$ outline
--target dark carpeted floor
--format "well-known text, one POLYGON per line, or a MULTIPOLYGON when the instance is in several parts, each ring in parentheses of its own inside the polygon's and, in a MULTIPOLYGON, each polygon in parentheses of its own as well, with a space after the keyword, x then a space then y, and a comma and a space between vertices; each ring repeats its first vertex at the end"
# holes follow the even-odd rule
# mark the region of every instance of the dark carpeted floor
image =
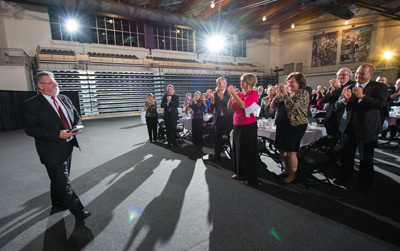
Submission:
MULTIPOLYGON (((85 130, 78 138, 83 151, 74 150, 71 177, 73 187, 92 215, 86 221, 85 226, 77 225, 69 212, 52 210, 49 195, 49 181, 44 166, 40 164, 34 145, 34 141, 21 130, 0 133, 0 163, 1 169, 0 184, 2 195, 0 199, 0 250, 212 250, 400 250, 400 149, 393 154, 388 146, 382 145, 375 151, 375 179, 372 191, 367 194, 358 193, 357 176, 346 186, 331 185, 325 182, 311 185, 309 190, 301 183, 282 186, 276 176, 280 169, 273 160, 265 156, 260 157, 265 165, 259 165, 260 185, 250 187, 230 178, 230 161, 226 157, 214 163, 207 160, 212 144, 201 147, 193 145, 185 140, 181 147, 169 147, 163 143, 148 144, 147 127, 141 124, 138 116, 84 121, 85 130)), ((328 167, 328 174, 333 177, 337 172, 336 167, 328 167)))

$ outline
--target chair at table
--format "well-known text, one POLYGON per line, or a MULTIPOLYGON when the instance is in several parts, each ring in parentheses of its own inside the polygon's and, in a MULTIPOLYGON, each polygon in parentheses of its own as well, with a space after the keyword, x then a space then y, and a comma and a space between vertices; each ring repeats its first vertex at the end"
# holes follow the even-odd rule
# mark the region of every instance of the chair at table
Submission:
POLYGON ((326 114, 326 112, 325 111, 321 111, 319 112, 314 115, 314 119, 316 120, 318 124, 323 124, 325 120, 326 114))
POLYGON ((184 142, 185 137, 187 136, 185 132, 184 131, 184 127, 182 123, 178 123, 177 125, 176 132, 176 140, 177 144, 182 145, 184 142))
POLYGON ((215 138, 215 126, 213 122, 213 118, 212 118, 207 121, 205 121, 203 122, 201 132, 202 130, 202 136, 206 144, 207 143, 210 141, 213 141, 215 138))
POLYGON ((340 147, 337 143, 338 143, 338 137, 328 135, 320 138, 315 141, 309 145, 302 148, 298 155, 299 163, 297 172, 301 177, 307 189, 309 189, 309 184, 313 183, 317 183, 327 181, 330 185, 331 183, 324 169, 328 166, 332 164, 336 164, 335 160, 339 157, 340 147), (326 178, 321 180, 317 179, 312 175, 317 173, 321 174, 326 178), (306 173, 309 176, 305 177, 306 173))
POLYGON ((232 148, 231 146, 230 137, 228 135, 224 134, 223 133, 222 141, 223 139, 222 152, 224 152, 226 154, 229 159, 231 159, 231 152, 232 148))
POLYGON ((166 132, 166 126, 164 121, 160 121, 162 122, 158 122, 159 127, 158 132, 158 140, 162 142, 166 142, 167 141, 166 132))

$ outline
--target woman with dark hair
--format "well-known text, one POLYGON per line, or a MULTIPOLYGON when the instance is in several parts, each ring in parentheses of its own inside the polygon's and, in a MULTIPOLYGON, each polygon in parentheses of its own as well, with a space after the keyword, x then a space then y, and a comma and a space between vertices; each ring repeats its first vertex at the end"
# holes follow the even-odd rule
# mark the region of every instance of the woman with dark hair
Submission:
POLYGON ((232 157, 231 155, 232 163, 232 167, 234 174, 231 178, 235 179, 243 179, 245 184, 253 184, 257 182, 257 123, 256 121, 257 117, 252 113, 248 114, 251 105, 257 105, 258 97, 257 91, 253 91, 253 87, 257 84, 257 76, 251 73, 246 73, 241 76, 241 86, 243 92, 237 93, 235 87, 231 85, 228 87, 228 91, 230 98, 227 104, 228 109, 234 109, 233 124, 233 134, 232 157), (246 115, 246 108, 248 112, 246 115))
POLYGON ((308 124, 308 120, 307 116, 309 103, 309 95, 306 89, 306 80, 304 75, 299 72, 290 73, 286 80, 290 95, 289 95, 283 83, 278 85, 276 95, 271 105, 277 109, 277 113, 275 122, 276 126, 276 131, 275 146, 279 151, 285 166, 285 171, 278 176, 286 178, 283 181, 286 185, 295 181, 298 164, 297 153, 300 148, 300 142, 305 133, 308 124))
POLYGON ((147 93, 147 99, 145 105, 146 117, 146 121, 149 137, 150 144, 154 141, 152 140, 157 141, 157 124, 158 120, 157 105, 155 100, 154 99, 153 94, 149 93, 148 95, 147 93))
POLYGON ((191 99, 189 106, 192 110, 193 111, 192 116, 193 114, 192 123, 192 140, 193 144, 201 145, 202 143, 202 134, 201 129, 202 131, 203 114, 203 110, 205 106, 204 104, 205 100, 205 95, 202 100, 200 99, 201 93, 200 91, 196 91, 194 95, 194 97, 192 101, 191 99))

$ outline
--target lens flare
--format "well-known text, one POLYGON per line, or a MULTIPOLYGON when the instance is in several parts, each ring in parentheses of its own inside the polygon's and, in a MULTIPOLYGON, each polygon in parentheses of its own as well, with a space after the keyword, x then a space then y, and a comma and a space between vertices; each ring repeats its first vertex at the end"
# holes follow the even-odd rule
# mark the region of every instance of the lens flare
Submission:
POLYGON ((132 205, 128 205, 128 212, 129 220, 127 221, 131 222, 135 219, 139 217, 143 214, 143 209, 138 206, 132 205))
POLYGON ((223 36, 219 35, 213 35, 215 36, 210 36, 207 40, 207 48, 212 52, 218 52, 223 50, 225 46, 225 40, 223 36))
POLYGON ((272 227, 269 232, 277 239, 280 241, 281 241, 281 239, 272 227))
POLYGON ((77 31, 78 27, 78 25, 77 21, 73 19, 68 19, 70 20, 67 20, 65 24, 68 31, 72 33, 73 32, 77 31))
POLYGON ((394 53, 390 51, 386 51, 383 56, 384 58, 388 60, 392 58, 393 54, 394 53))

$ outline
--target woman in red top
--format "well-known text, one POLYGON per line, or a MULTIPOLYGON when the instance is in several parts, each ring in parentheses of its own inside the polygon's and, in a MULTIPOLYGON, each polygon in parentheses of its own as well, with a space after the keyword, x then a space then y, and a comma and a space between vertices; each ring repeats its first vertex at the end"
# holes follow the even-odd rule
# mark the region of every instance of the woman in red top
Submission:
POLYGON ((246 116, 245 109, 258 102, 258 93, 252 89, 257 83, 257 78, 255 74, 247 73, 241 76, 241 87, 244 91, 236 93, 236 88, 232 85, 228 87, 228 91, 230 98, 227 105, 229 109, 234 108, 233 127, 232 163, 232 169, 235 174, 231 177, 234 179, 243 179, 245 184, 253 184, 257 182, 257 169, 256 165, 257 157, 257 127, 256 116, 253 114, 246 116))

